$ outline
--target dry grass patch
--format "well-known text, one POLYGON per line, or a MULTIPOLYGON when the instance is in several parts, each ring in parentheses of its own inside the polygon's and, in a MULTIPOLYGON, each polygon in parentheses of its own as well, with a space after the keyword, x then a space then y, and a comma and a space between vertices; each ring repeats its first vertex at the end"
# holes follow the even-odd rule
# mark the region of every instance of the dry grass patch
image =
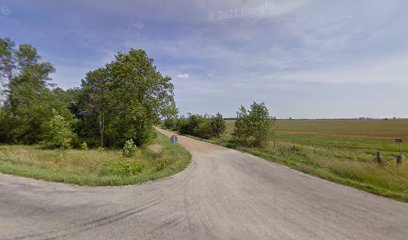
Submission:
POLYGON ((191 157, 189 153, 179 145, 176 146, 176 154, 173 153, 173 147, 166 137, 159 134, 152 144, 145 148, 138 150, 134 156, 130 158, 124 157, 121 150, 66 150, 64 151, 43 149, 39 146, 13 145, 6 145, 0 146, 0 172, 35 178, 39 179, 83 185, 121 185, 138 183, 171 175, 182 170, 189 164, 191 157))

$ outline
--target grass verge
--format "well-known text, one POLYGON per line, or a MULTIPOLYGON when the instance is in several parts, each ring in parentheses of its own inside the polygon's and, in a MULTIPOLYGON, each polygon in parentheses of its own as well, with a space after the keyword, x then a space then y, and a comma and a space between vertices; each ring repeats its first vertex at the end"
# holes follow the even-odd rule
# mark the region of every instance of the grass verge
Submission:
POLYGON ((173 147, 166 137, 159 133, 149 146, 138 150, 135 156, 131 158, 122 157, 122 150, 68 150, 64 151, 43 149, 39 146, 13 145, 4 145, 0 146, 0 172, 15 175, 50 181, 81 185, 94 186, 121 185, 127 185, 140 183, 170 176, 183 170, 188 166, 191 161, 191 156, 189 152, 177 143, 175 154, 173 152, 173 147))

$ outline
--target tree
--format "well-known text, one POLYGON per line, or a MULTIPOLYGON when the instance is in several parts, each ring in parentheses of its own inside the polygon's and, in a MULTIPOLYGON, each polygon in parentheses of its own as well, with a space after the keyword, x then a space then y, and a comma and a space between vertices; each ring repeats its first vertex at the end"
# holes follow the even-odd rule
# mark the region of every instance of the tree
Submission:
POLYGON ((42 143, 51 148, 58 148, 65 149, 69 148, 73 137, 73 135, 70 124, 65 119, 63 116, 59 115, 55 109, 53 109, 53 117, 48 121, 43 124, 42 143))
POLYGON ((238 117, 235 123, 234 135, 239 139, 243 141, 247 144, 257 147, 264 147, 270 139, 273 133, 274 120, 270 117, 269 112, 267 108, 264 103, 257 104, 259 103, 254 102, 250 107, 250 110, 246 110, 242 105, 238 113, 238 117))
POLYGON ((88 128, 87 132, 88 134, 93 127, 94 130, 90 132, 92 136, 96 132, 98 132, 99 138, 99 145, 104 148, 104 144, 105 126, 108 111, 111 107, 109 105, 110 101, 109 92, 110 88, 109 85, 113 83, 109 81, 109 77, 106 68, 99 68, 86 74, 85 80, 82 80, 82 86, 81 99, 82 109, 84 112, 84 116, 81 117, 83 121, 91 122, 91 124, 87 124, 84 122, 86 127, 88 128))
POLYGON ((116 56, 116 61, 112 62, 108 67, 114 82, 118 87, 114 88, 113 95, 117 100, 115 105, 117 114, 115 116, 113 126, 116 126, 115 130, 120 130, 119 135, 122 142, 128 139, 133 139, 137 146, 144 145, 153 135, 153 124, 158 122, 160 117, 164 117, 175 108, 173 89, 173 85, 169 76, 162 76, 153 64, 154 60, 148 57, 145 51, 140 49, 131 49, 128 54, 120 53, 116 56))
POLYGON ((204 118, 198 114, 194 114, 188 113, 188 117, 186 118, 182 117, 181 120, 180 124, 179 129, 180 134, 193 135, 197 136, 198 135, 202 135, 198 133, 203 131, 204 118))
POLYGON ((21 44, 17 50, 10 47, 8 51, 12 56, 8 56, 7 58, 15 60, 16 65, 10 64, 5 64, 13 69, 3 68, 8 71, 2 71, 3 75, 9 76, 10 78, 7 84, 7 97, 0 120, 1 122, 0 133, 2 141, 13 142, 17 142, 30 144, 39 142, 41 139, 43 123, 48 121, 53 116, 50 109, 56 109, 66 120, 72 120, 72 115, 64 103, 59 100, 59 92, 50 90, 53 85, 48 75, 56 70, 49 62, 40 62, 41 58, 34 47, 28 44, 21 44))
POLYGON ((170 77, 161 75, 154 65, 154 60, 148 57, 145 51, 132 49, 127 53, 119 53, 115 56, 115 60, 103 68, 98 69, 87 74, 86 78, 82 82, 82 93, 80 94, 79 107, 79 118, 84 121, 83 126, 95 126, 86 129, 78 129, 88 137, 95 138, 94 132, 97 131, 102 145, 113 146, 122 146, 127 140, 132 139, 136 145, 141 146, 150 140, 154 136, 153 125, 158 122, 160 118, 164 118, 176 115, 177 111, 174 100, 173 87, 170 77))
POLYGON ((0 93, 0 107, 5 99, 4 95, 7 84, 11 81, 13 74, 13 70, 15 67, 15 51, 14 49, 15 43, 8 38, 0 38, 0 93))
POLYGON ((226 127, 225 121, 220 113, 214 116, 207 115, 207 114, 203 116, 198 114, 193 114, 189 113, 187 118, 182 117, 178 119, 174 122, 175 128, 182 134, 192 135, 203 138, 211 138, 220 137, 223 132, 225 131, 226 127))
POLYGON ((226 125, 225 121, 222 116, 221 113, 217 113, 216 115, 211 117, 209 122, 209 126, 210 132, 211 137, 220 137, 222 133, 226 130, 226 125))

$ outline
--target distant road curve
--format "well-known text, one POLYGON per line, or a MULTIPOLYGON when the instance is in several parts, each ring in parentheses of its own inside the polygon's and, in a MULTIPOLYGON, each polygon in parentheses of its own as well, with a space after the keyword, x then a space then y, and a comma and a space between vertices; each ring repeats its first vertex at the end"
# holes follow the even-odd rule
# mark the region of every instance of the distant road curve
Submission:
MULTIPOLYGON (((184 171, 169 178, 140 185, 120 187, 83 187, 47 182, 0 174, 0 239, 151 239, 275 239, 279 240, 292 239, 336 239, 377 240, 408 239, 408 204, 398 202, 306 175, 277 164, 271 163, 253 156, 195 140, 179 135, 179 142, 192 153, 193 159, 191 166, 184 171)), ((170 132, 158 130, 170 137, 170 132)))

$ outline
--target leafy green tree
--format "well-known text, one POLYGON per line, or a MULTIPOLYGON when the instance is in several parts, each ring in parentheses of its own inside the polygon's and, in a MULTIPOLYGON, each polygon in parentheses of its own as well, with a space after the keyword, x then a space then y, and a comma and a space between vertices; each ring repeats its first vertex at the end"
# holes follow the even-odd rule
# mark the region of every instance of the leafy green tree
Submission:
POLYGON ((273 118, 269 114, 269 112, 267 108, 264 103, 258 103, 254 102, 250 107, 250 110, 246 110, 242 105, 238 113, 238 117, 235 123, 234 135, 239 139, 243 141, 247 144, 257 147, 264 147, 271 138, 273 134, 273 130, 274 122, 273 118))
POLYGON ((42 123, 48 120, 51 116, 49 102, 52 102, 53 97, 47 87, 47 81, 49 81, 48 74, 52 73, 55 70, 50 63, 39 63, 40 58, 37 54, 36 49, 29 45, 23 43, 16 52, 16 56, 19 74, 12 78, 8 85, 8 98, 6 104, 15 123, 11 130, 14 142, 33 143, 38 142, 40 139, 42 123))
MULTIPOLYGON (((16 49, 6 50, 6 54, 5 59, 15 59, 15 65, 9 63, 7 68, 2 67, 2 74, 11 77, 7 83, 7 98, 0 119, 1 122, 0 133, 2 137, 1 141, 26 143, 30 144, 41 141, 43 123, 48 121, 52 116, 50 109, 55 109, 68 120, 72 120, 72 115, 63 102, 59 101, 59 93, 49 89, 53 86, 49 74, 55 71, 54 67, 48 62, 40 62, 41 58, 38 54, 36 49, 28 44, 22 44, 16 49), (10 53, 11 57, 7 55, 10 53)), ((10 63, 10 60, 5 61, 10 63)))
POLYGON ((182 134, 193 135, 197 136, 198 135, 202 135, 198 132, 204 133, 203 132, 207 131, 203 128, 205 128, 204 121, 205 123, 204 117, 203 117, 198 114, 194 114, 188 113, 188 117, 182 121, 180 127, 179 132, 182 134))
POLYGON ((178 119, 173 123, 172 123, 178 131, 182 134, 192 135, 203 138, 213 138, 220 137, 225 130, 226 129, 226 125, 225 121, 220 113, 214 116, 207 115, 207 114, 203 116, 198 114, 189 114, 187 118, 182 117, 178 119))
POLYGON ((223 134, 226 129, 226 125, 225 121, 222 116, 221 113, 217 113, 216 115, 211 117, 209 123, 208 122, 209 126, 210 132, 211 137, 217 137, 217 138, 221 136, 221 134, 223 134))
POLYGON ((8 38, 0 38, 0 142, 4 142, 11 138, 11 135, 9 131, 13 124, 13 122, 5 108, 4 103, 6 99, 6 90, 8 84, 12 78, 13 70, 15 67, 15 58, 14 49, 15 43, 8 38))
POLYGON ((116 60, 108 66, 108 70, 111 74, 112 79, 118 87, 114 88, 113 95, 116 100, 115 109, 116 114, 112 126, 116 126, 114 130, 118 130, 119 136, 122 141, 126 139, 133 139, 137 146, 144 145, 154 135, 153 124, 158 123, 160 117, 167 117, 175 112, 175 107, 173 89, 173 85, 169 76, 162 76, 153 64, 154 60, 148 57, 145 51, 140 49, 131 49, 128 54, 120 53, 116 56, 116 60))
POLYGON ((50 148, 56 148, 65 149, 69 148, 72 140, 73 135, 70 124, 66 121, 64 117, 58 114, 56 110, 53 110, 53 117, 48 121, 43 124, 43 129, 44 131, 42 135, 42 143, 46 146, 50 148))
POLYGON ((108 112, 112 108, 111 104, 113 99, 110 98, 110 85, 114 83, 109 78, 107 70, 104 68, 100 68, 93 71, 87 72, 85 80, 82 80, 81 100, 82 109, 84 114, 80 117, 84 121, 82 127, 85 127, 87 129, 84 135, 92 138, 92 137, 99 134, 99 145, 104 148, 105 142, 105 130, 106 122, 109 122, 109 117, 108 112))
POLYGON ((81 134, 88 137, 95 136, 95 132, 99 132, 100 141, 101 145, 114 146, 122 146, 128 139, 132 139, 136 145, 140 146, 148 142, 154 135, 153 125, 159 122, 159 118, 173 116, 178 113, 174 103, 173 85, 170 77, 161 75, 154 65, 153 59, 149 58, 145 51, 132 49, 127 53, 119 53, 115 56, 115 60, 103 68, 98 69, 87 74, 86 78, 82 82, 82 92, 79 97, 78 106, 80 110, 78 118, 80 118, 87 130, 83 128, 78 129, 81 134))

